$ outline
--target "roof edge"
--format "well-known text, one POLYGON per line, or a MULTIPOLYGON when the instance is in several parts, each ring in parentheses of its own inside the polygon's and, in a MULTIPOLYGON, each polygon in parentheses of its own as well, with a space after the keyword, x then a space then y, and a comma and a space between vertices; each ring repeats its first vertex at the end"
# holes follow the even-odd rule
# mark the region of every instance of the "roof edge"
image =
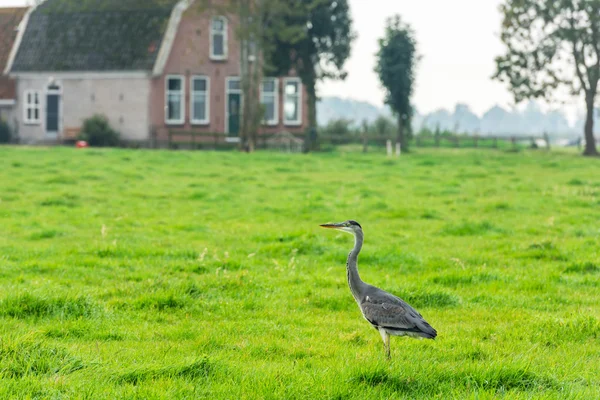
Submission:
POLYGON ((34 5, 29 8, 26 12, 19 24, 19 30, 16 38, 11 49, 6 65, 3 71, 2 71, 4 75, 8 75, 11 69, 25 32, 27 29, 29 18, 32 12, 36 9, 38 5, 34 5))
POLYGON ((183 14, 194 1, 195 0, 180 0, 172 10, 167 29, 163 36, 163 40, 152 71, 152 76, 156 77, 162 75, 170 54, 179 26, 183 14))
POLYGON ((144 70, 109 70, 105 71, 37 71, 15 72, 9 73, 8 77, 19 78, 45 78, 49 76, 59 79, 121 79, 142 79, 151 77, 150 71, 144 70))

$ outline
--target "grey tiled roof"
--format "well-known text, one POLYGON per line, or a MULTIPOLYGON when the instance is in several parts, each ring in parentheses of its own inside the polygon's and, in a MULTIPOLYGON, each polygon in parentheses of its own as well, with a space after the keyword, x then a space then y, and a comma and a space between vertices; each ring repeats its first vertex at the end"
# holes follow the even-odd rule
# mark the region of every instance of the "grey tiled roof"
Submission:
POLYGON ((164 35, 175 0, 47 0, 31 14, 12 68, 12 72, 63 71, 127 71, 152 70, 164 35))

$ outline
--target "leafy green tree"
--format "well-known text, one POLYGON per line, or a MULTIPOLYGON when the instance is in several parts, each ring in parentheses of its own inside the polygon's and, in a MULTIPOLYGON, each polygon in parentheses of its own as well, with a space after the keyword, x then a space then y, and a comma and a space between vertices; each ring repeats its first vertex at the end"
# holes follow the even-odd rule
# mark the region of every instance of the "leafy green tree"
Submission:
POLYGON ((379 136, 388 136, 393 134, 397 130, 394 125, 394 122, 387 117, 380 114, 374 122, 373 120, 372 128, 375 134, 379 136))
POLYGON ((272 44, 264 47, 266 74, 283 75, 294 69, 307 89, 309 126, 312 131, 317 127, 316 109, 316 85, 319 80, 328 79, 345 79, 344 64, 350 55, 352 43, 356 36, 353 31, 348 0, 264 0, 269 3, 268 12, 264 21, 266 28, 267 41, 272 44))
POLYGON ((341 118, 329 121, 326 126, 322 130, 324 134, 331 136, 337 136, 348 137, 357 134, 357 129, 353 128, 354 120, 341 118))
POLYGON ((413 110, 410 100, 413 90, 415 65, 416 61, 416 42, 412 28, 403 22, 398 14, 386 20, 385 36, 379 40, 379 50, 377 54, 377 64, 375 69, 386 92, 385 103, 389 105, 397 119, 398 140, 403 150, 408 150, 408 140, 410 136, 413 110))
POLYGON ((505 0, 500 9, 503 15, 501 38, 507 49, 506 54, 496 58, 497 69, 494 78, 507 83, 517 102, 530 98, 544 98, 549 100, 557 88, 567 88, 573 95, 584 94, 587 115, 584 130, 586 144, 583 155, 598 155, 593 134, 594 108, 600 75, 600 0, 505 0))

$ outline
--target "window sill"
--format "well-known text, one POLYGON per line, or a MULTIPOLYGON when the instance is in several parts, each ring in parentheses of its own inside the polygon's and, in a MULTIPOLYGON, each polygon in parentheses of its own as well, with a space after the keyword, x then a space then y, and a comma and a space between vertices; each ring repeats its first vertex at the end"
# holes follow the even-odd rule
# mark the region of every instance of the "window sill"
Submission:
POLYGON ((41 121, 24 121, 23 123, 24 125, 35 126, 41 125, 41 121))
POLYGON ((173 126, 176 125, 184 125, 185 123, 185 121, 183 120, 168 120, 164 122, 166 123, 164 124, 173 126))
POLYGON ((210 60, 213 61, 227 61, 228 59, 228 57, 226 56, 210 56, 210 60))
POLYGON ((206 120, 207 121, 196 120, 192 120, 190 123, 195 126, 206 126, 210 125, 210 121, 206 120))
POLYGON ((295 127, 303 125, 301 121, 289 122, 284 121, 284 126, 291 126, 295 127))

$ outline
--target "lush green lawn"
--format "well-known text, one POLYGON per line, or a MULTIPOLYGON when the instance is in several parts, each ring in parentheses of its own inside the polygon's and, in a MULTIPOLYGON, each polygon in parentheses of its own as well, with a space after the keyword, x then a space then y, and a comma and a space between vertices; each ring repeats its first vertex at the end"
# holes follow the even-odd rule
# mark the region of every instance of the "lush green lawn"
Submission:
POLYGON ((140 398, 364 399, 395 398, 545 398, 600 399, 600 162, 569 154, 534 152, 507 153, 491 150, 418 150, 412 155, 390 160, 383 155, 342 153, 301 155, 75 149, 1 147, 0 152, 0 398, 140 398), (392 337, 392 361, 387 363, 379 334, 363 319, 347 287, 344 261, 353 243, 351 235, 321 229, 318 224, 356 218, 365 230, 365 245, 358 262, 363 280, 400 295, 416 307, 438 332, 436 341, 392 337))

